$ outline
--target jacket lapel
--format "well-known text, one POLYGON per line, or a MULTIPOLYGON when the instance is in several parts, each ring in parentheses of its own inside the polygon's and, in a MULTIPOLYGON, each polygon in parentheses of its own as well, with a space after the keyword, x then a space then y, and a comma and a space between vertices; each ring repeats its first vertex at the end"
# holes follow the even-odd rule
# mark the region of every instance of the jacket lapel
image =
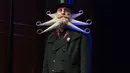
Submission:
POLYGON ((55 41, 53 45, 53 50, 55 50, 55 51, 64 46, 64 45, 69 43, 76 39, 80 38, 81 36, 81 34, 77 32, 73 31, 69 31, 69 34, 65 37, 67 38, 63 38, 65 39, 55 41))
POLYGON ((54 44, 58 37, 57 36, 55 32, 52 32, 51 35, 49 35, 47 42, 49 44, 54 44))

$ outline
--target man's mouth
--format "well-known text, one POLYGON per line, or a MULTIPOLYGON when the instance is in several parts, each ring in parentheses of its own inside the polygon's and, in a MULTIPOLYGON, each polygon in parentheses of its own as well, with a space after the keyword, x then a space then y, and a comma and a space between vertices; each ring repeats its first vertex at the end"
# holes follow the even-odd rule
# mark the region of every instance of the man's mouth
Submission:
POLYGON ((69 17, 65 15, 61 15, 63 16, 60 16, 60 18, 67 18, 69 17))

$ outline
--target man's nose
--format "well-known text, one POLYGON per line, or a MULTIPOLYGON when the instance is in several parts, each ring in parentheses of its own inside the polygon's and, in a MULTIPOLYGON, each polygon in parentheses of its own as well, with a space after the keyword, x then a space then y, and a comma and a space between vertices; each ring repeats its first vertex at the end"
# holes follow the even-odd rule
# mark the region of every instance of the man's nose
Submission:
POLYGON ((61 13, 64 14, 65 14, 65 11, 63 9, 61 13))

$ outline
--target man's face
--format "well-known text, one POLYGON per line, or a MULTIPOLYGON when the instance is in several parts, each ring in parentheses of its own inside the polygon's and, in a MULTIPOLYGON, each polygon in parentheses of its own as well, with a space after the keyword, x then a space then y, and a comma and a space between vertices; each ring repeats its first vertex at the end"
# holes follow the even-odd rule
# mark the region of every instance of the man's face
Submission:
POLYGON ((62 22, 61 24, 63 24, 58 27, 58 30, 63 31, 66 26, 66 25, 69 20, 69 18, 71 15, 70 9, 69 9, 65 7, 62 7, 57 9, 57 15, 56 13, 57 17, 58 18, 63 21, 62 22))
POLYGON ((62 8, 58 8, 57 11, 57 17, 60 18, 64 17, 65 18, 69 18, 71 15, 70 9, 69 9, 65 7, 60 7, 62 8))

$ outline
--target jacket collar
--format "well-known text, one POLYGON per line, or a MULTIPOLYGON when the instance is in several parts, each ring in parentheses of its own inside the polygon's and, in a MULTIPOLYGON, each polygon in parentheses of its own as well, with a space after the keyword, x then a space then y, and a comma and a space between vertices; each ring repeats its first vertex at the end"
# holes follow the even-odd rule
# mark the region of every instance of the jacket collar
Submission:
POLYGON ((57 50, 61 47, 70 42, 71 42, 76 39, 81 38, 81 33, 74 31, 69 31, 69 34, 66 36, 67 37, 61 40, 57 40, 58 38, 56 34, 56 32, 53 32, 48 38, 48 43, 50 43, 54 45, 55 45, 53 49, 56 50, 57 50), (61 43, 61 41, 62 41, 62 42, 61 43))

